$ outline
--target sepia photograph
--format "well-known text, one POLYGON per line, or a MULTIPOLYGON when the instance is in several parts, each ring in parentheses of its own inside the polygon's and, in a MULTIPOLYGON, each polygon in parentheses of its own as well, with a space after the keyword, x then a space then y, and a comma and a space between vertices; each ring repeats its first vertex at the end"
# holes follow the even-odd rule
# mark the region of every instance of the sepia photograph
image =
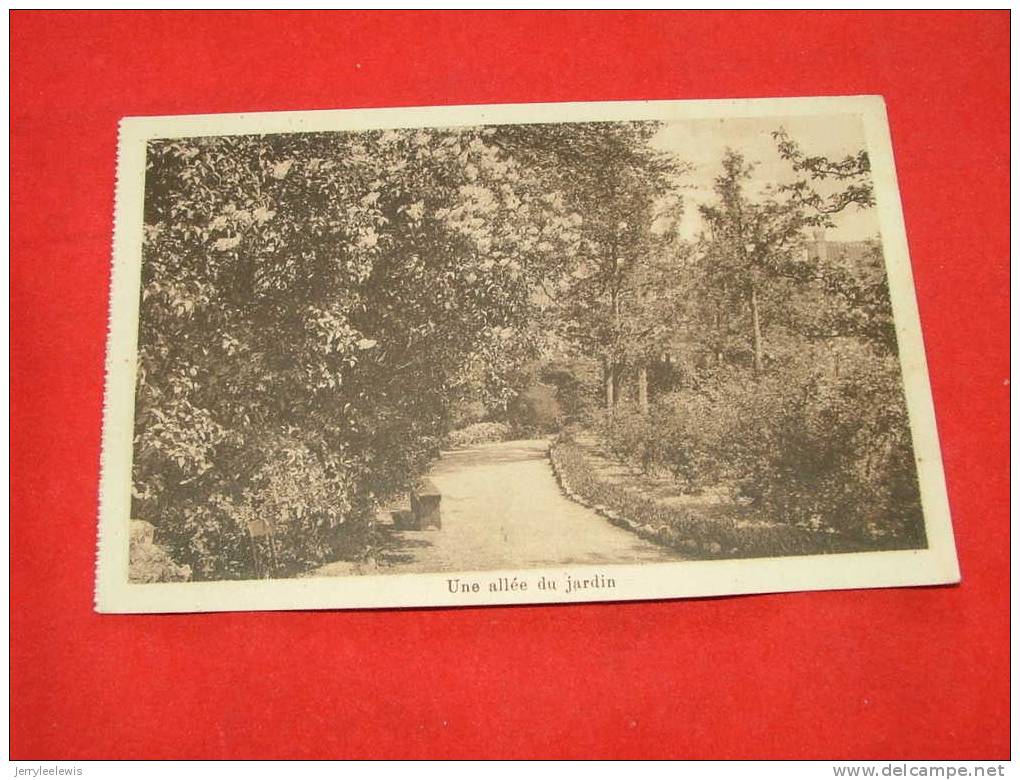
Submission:
POLYGON ((122 123, 107 398, 97 607, 109 611, 428 605, 649 598, 722 593, 951 582, 958 576, 884 109, 878 98, 806 99, 478 107, 127 119, 122 123))

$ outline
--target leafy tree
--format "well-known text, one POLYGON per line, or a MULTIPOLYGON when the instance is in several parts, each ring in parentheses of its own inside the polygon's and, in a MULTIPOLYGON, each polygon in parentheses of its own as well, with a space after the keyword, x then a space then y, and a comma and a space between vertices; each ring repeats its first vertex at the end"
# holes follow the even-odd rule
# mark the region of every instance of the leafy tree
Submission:
POLYGON ((371 522, 375 505, 426 467, 446 429, 452 387, 472 354, 513 339, 534 313, 533 289, 562 250, 564 219, 524 169, 493 143, 485 128, 203 138, 152 142, 149 146, 136 426, 135 493, 142 514, 152 520, 177 559, 191 566, 197 578, 253 576, 254 564, 248 530, 269 524, 280 568, 293 571, 321 560, 371 522))
POLYGON ((753 168, 741 154, 729 149, 723 159, 723 173, 716 179, 715 188, 719 203, 700 207, 709 230, 705 245, 706 261, 710 268, 709 272, 724 291, 746 303, 750 316, 750 338, 753 366, 756 373, 761 373, 764 366, 761 302, 764 292, 775 279, 798 279, 805 272, 798 262, 797 251, 802 242, 803 230, 814 222, 800 204, 768 197, 755 201, 746 194, 746 185, 751 179, 753 168))
POLYGON ((651 405, 648 415, 618 414, 602 423, 601 431, 610 449, 643 471, 667 470, 686 491, 729 491, 736 506, 745 503, 771 521, 835 531, 870 548, 916 546, 925 542, 895 343, 895 336, 881 246, 874 242, 826 242, 823 229, 834 224, 834 215, 849 207, 867 208, 873 201, 867 157, 864 151, 836 161, 806 154, 781 131, 776 136, 780 153, 802 177, 792 184, 769 183, 756 194, 754 169, 739 153, 727 151, 715 187, 715 201, 700 208, 707 230, 696 244, 671 246, 674 262, 661 268, 673 276, 651 277, 674 293, 654 298, 656 319, 664 323, 662 348, 688 352, 689 366, 670 392, 651 405))
POLYGON ((875 203, 870 171, 870 160, 866 149, 838 160, 832 160, 824 156, 806 154, 783 128, 772 133, 780 156, 790 163, 793 171, 800 174, 806 174, 808 178, 799 178, 792 184, 781 185, 781 189, 790 195, 794 201, 807 207, 817 215, 816 224, 831 226, 831 216, 840 212, 853 204, 861 208, 871 208, 875 203), (813 186, 823 182, 834 182, 840 187, 834 192, 824 195, 813 186))
POLYGON ((620 396, 625 366, 644 363, 645 350, 640 346, 652 333, 645 306, 646 292, 651 285, 650 265, 661 255, 662 231, 656 232, 656 220, 679 200, 675 186, 684 169, 676 161, 653 148, 649 142, 661 125, 655 121, 536 126, 514 129, 504 143, 518 159, 534 168, 565 213, 573 234, 560 264, 552 270, 559 273, 554 289, 544 290, 554 304, 555 324, 561 336, 581 353, 603 362, 606 406, 612 410, 620 396))

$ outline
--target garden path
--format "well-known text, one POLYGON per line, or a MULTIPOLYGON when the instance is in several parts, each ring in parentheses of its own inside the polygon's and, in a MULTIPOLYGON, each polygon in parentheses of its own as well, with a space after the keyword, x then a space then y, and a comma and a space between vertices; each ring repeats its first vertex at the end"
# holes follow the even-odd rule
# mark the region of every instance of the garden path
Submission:
POLYGON ((335 563, 319 568, 317 575, 462 571, 548 567, 562 565, 631 564, 677 560, 676 553, 644 540, 564 496, 554 478, 547 455, 549 442, 546 438, 495 443, 444 453, 428 475, 441 492, 442 530, 387 531, 385 545, 368 565, 335 563))

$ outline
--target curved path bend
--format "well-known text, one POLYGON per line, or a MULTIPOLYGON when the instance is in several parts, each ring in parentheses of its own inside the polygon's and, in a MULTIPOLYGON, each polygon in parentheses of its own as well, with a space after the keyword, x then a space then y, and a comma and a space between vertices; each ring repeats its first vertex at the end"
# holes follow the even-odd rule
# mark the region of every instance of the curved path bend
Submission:
POLYGON ((528 568, 575 564, 617 564, 677 561, 677 554, 615 526, 595 512, 566 498, 556 482, 547 455, 549 440, 537 439, 503 442, 443 453, 428 475, 441 492, 442 530, 390 531, 384 548, 378 551, 374 565, 328 564, 314 574, 441 572, 528 568))

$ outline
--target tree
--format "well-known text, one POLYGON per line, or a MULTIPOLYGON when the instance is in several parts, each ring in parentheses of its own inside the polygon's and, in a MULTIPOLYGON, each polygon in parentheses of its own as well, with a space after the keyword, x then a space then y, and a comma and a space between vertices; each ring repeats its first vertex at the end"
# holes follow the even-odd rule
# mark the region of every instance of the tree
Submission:
POLYGON ((152 521, 178 561, 189 564, 197 579, 252 576, 254 565, 248 530, 270 525, 281 569, 296 570, 321 559, 371 525, 376 503, 410 483, 436 453, 448 417, 452 386, 472 356, 505 342, 493 334, 516 334, 532 319, 535 288, 569 240, 567 224, 524 169, 495 144, 486 128, 183 139, 151 142, 148 155, 136 427, 135 492, 138 514, 152 521))
POLYGON ((775 279, 803 279, 804 270, 795 253, 802 241, 804 228, 815 223, 801 204, 795 201, 783 201, 767 196, 755 201, 748 196, 745 189, 754 169, 742 155, 728 149, 723 161, 723 173, 715 180, 716 204, 701 206, 701 212, 708 226, 709 233, 704 242, 704 252, 710 271, 724 291, 729 291, 745 301, 750 315, 749 332, 753 369, 759 375, 764 369, 764 344, 761 305, 763 295, 775 279))
POLYGON ((795 171, 811 176, 789 185, 773 182, 753 193, 753 167, 734 151, 724 155, 722 174, 715 180, 715 201, 701 208, 707 230, 686 256, 677 252, 674 289, 683 291, 659 315, 670 322, 672 342, 694 344, 706 358, 675 389, 652 406, 648 419, 619 416, 603 427, 609 448, 645 470, 667 469, 685 490, 720 489, 755 507, 755 513, 771 521, 824 530, 870 548, 918 546, 924 537, 905 406, 895 351, 895 336, 881 248, 876 242, 825 242, 823 229, 834 223, 833 215, 850 206, 868 208, 872 195, 864 152, 834 162, 806 155, 787 138, 780 150, 795 171))
POLYGON ((523 127, 505 131, 508 138, 501 138, 517 159, 534 168, 566 213, 576 234, 556 271, 555 290, 549 291, 561 335, 583 354, 597 358, 603 363, 606 407, 612 410, 620 399, 624 367, 637 364, 642 376, 645 356, 634 348, 647 334, 649 323, 642 320, 644 292, 649 282, 648 268, 660 253, 662 236, 653 229, 657 218, 668 208, 661 201, 675 191, 674 184, 684 168, 648 144, 661 125, 656 122, 618 122, 523 127))
POLYGON ((780 156, 790 163, 794 172, 808 175, 810 182, 802 177, 792 184, 782 185, 780 189, 788 194, 794 201, 811 209, 817 216, 815 224, 831 226, 831 216, 840 212, 852 205, 867 209, 874 205, 874 195, 870 172, 870 159, 866 150, 861 150, 840 160, 832 160, 823 156, 805 154, 798 143, 782 128, 772 133, 780 156), (825 196, 813 186, 825 182, 833 182, 839 187, 825 196))

